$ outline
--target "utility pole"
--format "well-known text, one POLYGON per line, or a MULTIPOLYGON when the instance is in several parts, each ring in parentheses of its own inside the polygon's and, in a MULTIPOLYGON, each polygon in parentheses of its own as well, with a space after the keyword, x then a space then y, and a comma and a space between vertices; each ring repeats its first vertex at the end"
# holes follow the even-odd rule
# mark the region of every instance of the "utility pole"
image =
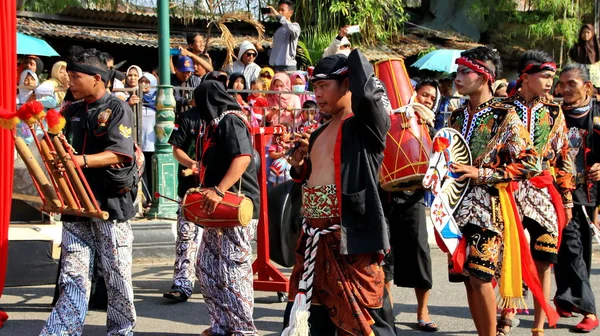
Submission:
MULTIPOLYGON (((155 152, 152 158, 152 180, 154 191, 173 199, 177 199, 177 164, 172 153, 172 148, 168 141, 174 127, 175 115, 174 111, 175 101, 171 84, 170 61, 170 23, 169 0, 158 0, 158 12, 159 28, 158 32, 159 52, 159 65, 160 81, 156 103, 156 120, 155 131, 156 135, 155 152)), ((148 215, 150 219, 158 218, 175 219, 178 205, 163 198, 153 198, 152 207, 148 215)))

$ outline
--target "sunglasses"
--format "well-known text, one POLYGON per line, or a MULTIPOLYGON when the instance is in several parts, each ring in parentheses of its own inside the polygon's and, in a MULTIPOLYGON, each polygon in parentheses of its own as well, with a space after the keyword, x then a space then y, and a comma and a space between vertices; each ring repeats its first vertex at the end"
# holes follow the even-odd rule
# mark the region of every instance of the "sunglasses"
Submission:
POLYGON ((262 73, 264 74, 260 74, 260 78, 265 78, 270 79, 273 77, 268 73, 262 73))
POLYGON ((246 53, 246 56, 251 57, 255 57, 258 55, 255 53, 246 53))

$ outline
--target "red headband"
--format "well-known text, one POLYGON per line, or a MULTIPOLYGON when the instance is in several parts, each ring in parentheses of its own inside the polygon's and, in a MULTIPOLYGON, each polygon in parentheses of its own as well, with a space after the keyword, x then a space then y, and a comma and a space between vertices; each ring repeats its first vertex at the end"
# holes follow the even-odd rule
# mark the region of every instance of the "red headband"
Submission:
POLYGON ((556 64, 553 62, 547 62, 545 63, 533 63, 529 64, 522 70, 514 88, 509 92, 509 96, 512 96, 517 93, 518 89, 521 87, 523 80, 523 74, 531 74, 538 73, 544 71, 551 71, 556 72, 557 68, 556 64))
POLYGON ((549 70, 550 71, 556 72, 557 67, 555 63, 553 62, 547 62, 542 64, 538 63, 532 63, 527 65, 521 72, 521 74, 523 74, 528 73, 526 74, 537 73, 543 71, 549 70))
POLYGON ((467 67, 476 72, 482 74, 487 77, 491 86, 495 80, 495 75, 487 66, 484 62, 475 59, 473 60, 463 56, 455 60, 456 65, 461 65, 467 67))

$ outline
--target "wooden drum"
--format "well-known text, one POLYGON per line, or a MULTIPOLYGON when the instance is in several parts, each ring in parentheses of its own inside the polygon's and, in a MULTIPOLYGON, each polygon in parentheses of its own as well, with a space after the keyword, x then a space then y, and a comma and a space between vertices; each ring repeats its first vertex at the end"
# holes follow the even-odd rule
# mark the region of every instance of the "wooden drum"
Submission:
POLYGON ((408 104, 413 94, 413 88, 402 59, 390 59, 377 62, 374 65, 376 77, 384 84, 393 109, 397 109, 408 104))
POLYGON ((182 215, 185 220, 206 227, 218 227, 227 228, 239 226, 246 226, 251 222, 253 215, 253 203, 249 198, 232 192, 226 191, 223 200, 218 205, 216 209, 212 214, 208 214, 202 207, 204 196, 202 192, 206 189, 192 188, 186 192, 182 202, 182 215))

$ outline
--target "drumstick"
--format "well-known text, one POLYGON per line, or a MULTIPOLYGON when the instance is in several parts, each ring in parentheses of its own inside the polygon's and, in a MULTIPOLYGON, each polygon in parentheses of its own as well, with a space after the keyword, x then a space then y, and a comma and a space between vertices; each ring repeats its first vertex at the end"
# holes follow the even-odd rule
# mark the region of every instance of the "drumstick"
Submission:
POLYGON ((164 198, 171 201, 176 203, 181 204, 181 202, 176 200, 160 194, 159 192, 155 192, 154 194, 155 198, 164 198))

